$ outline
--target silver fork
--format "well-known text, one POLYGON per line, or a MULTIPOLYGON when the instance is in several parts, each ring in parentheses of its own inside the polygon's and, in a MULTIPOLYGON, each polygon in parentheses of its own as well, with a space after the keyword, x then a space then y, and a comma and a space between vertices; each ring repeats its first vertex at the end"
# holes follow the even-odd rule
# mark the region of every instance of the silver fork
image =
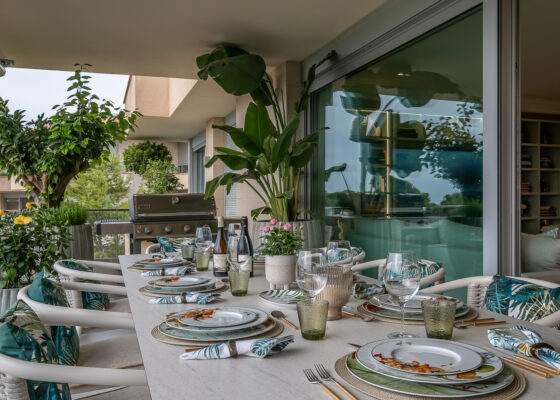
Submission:
POLYGON ((321 382, 314 373, 311 369, 303 369, 303 371, 309 381, 313 384, 319 384, 322 388, 324 390, 328 393, 330 397, 336 400, 341 400, 338 396, 325 385, 321 383, 321 382))
POLYGON ((315 367, 318 373, 320 378, 325 381, 329 381, 335 383, 337 387, 345 393, 350 399, 354 400, 358 400, 354 395, 338 382, 334 379, 322 364, 315 364, 315 367))

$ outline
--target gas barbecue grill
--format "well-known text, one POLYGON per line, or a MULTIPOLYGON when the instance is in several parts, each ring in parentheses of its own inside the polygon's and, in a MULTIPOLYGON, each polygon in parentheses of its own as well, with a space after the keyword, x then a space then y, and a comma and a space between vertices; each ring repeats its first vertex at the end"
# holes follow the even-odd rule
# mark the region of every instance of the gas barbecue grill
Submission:
POLYGON ((133 242, 133 253, 138 255, 141 251, 141 244, 142 240, 155 242, 157 236, 174 237, 194 237, 197 227, 206 225, 210 226, 214 233, 217 229, 215 202, 213 198, 205 200, 203 194, 191 194, 175 193, 173 194, 131 194, 129 200, 130 220, 114 220, 96 221, 95 226, 97 235, 112 234, 132 234, 133 242))

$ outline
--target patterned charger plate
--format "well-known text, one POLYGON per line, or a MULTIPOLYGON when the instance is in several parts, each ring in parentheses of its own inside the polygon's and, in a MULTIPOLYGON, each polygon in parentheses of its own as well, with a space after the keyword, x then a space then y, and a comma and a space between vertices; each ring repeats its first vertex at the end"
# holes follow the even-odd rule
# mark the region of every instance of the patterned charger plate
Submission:
POLYGON ((294 306, 297 302, 306 298, 305 294, 299 290, 270 290, 259 293, 259 297, 260 297, 266 301, 279 305, 286 306, 294 306))
MULTIPOLYGON (((365 302, 359 306, 358 310, 375 317, 375 316, 379 316, 388 318, 399 319, 400 321, 401 315, 400 311, 395 311, 376 306, 368 301, 369 302, 365 302)), ((405 312, 404 317, 405 320, 418 321, 423 321, 424 319, 422 314, 410 313, 405 312)), ((464 307, 457 309, 455 316, 457 318, 462 317, 466 315, 470 312, 470 308, 468 306, 464 306, 464 307)))

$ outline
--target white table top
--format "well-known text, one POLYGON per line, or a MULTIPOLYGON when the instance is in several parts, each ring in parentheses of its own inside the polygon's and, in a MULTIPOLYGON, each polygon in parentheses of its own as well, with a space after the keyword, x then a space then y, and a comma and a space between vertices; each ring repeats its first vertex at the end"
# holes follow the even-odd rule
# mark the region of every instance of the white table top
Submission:
MULTIPOLYGON (((346 343, 362 344, 375 340, 385 338, 388 333, 399 329, 397 324, 378 322, 365 322, 353 317, 344 317, 340 320, 327 322, 326 338, 321 341, 304 341, 299 331, 294 331, 286 325, 283 335, 294 334, 296 340, 283 351, 269 358, 240 357, 236 359, 180 361, 179 356, 184 348, 158 342, 150 336, 152 328, 162 322, 165 314, 192 306, 177 304, 172 305, 148 304, 149 298, 139 293, 138 289, 146 284, 148 278, 141 277, 139 273, 126 269, 135 262, 148 256, 142 255, 120 256, 120 261, 152 399, 157 400, 194 399, 267 399, 302 399, 311 400, 329 398, 317 385, 311 385, 302 373, 302 368, 313 368, 314 363, 323 363, 335 378, 334 364, 337 359, 355 349, 346 343)), ((270 313, 273 309, 281 309, 291 321, 299 325, 295 308, 277 307, 259 298, 256 294, 268 288, 264 276, 264 270, 257 270, 249 285, 249 294, 245 297, 232 297, 229 291, 221 293, 225 301, 216 304, 232 306, 252 306, 270 313)), ((520 398, 533 400, 558 398, 560 390, 560 376, 545 379, 531 373, 523 372, 527 382, 527 389, 520 398)), ((487 337, 487 327, 472 327, 467 329, 454 329, 454 340, 475 345, 490 347, 487 337)), ((548 343, 560 349, 560 331, 523 322, 523 326, 534 327, 548 343)), ((407 325, 406 329, 421 336, 425 335, 424 325, 407 325)), ((358 399, 371 399, 356 390, 351 390, 358 399)), ((491 312, 481 311, 481 317, 497 316, 491 312)), ((519 325, 519 321, 499 315, 499 319, 504 319, 519 325)), ((339 393, 340 398, 345 398, 343 394, 339 393)))

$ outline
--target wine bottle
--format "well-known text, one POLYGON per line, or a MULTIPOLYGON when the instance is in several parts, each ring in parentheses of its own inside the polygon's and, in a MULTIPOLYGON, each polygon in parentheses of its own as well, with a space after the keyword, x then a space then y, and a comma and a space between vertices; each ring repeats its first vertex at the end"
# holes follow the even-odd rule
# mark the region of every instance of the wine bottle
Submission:
POLYGON ((244 261, 249 257, 251 258, 250 265, 251 266, 246 269, 250 268, 250 277, 253 277, 254 272, 253 261, 254 254, 253 249, 252 243, 248 231, 248 219, 245 215, 241 219, 241 223, 240 238, 245 236, 247 239, 248 249, 242 248, 245 242, 240 240, 240 246, 238 250, 238 261, 244 261))
POLYGON ((227 243, 225 239, 224 226, 224 216, 218 216, 218 227, 215 244, 214 243, 213 262, 213 274, 219 277, 223 277, 228 275, 227 250, 227 243))

